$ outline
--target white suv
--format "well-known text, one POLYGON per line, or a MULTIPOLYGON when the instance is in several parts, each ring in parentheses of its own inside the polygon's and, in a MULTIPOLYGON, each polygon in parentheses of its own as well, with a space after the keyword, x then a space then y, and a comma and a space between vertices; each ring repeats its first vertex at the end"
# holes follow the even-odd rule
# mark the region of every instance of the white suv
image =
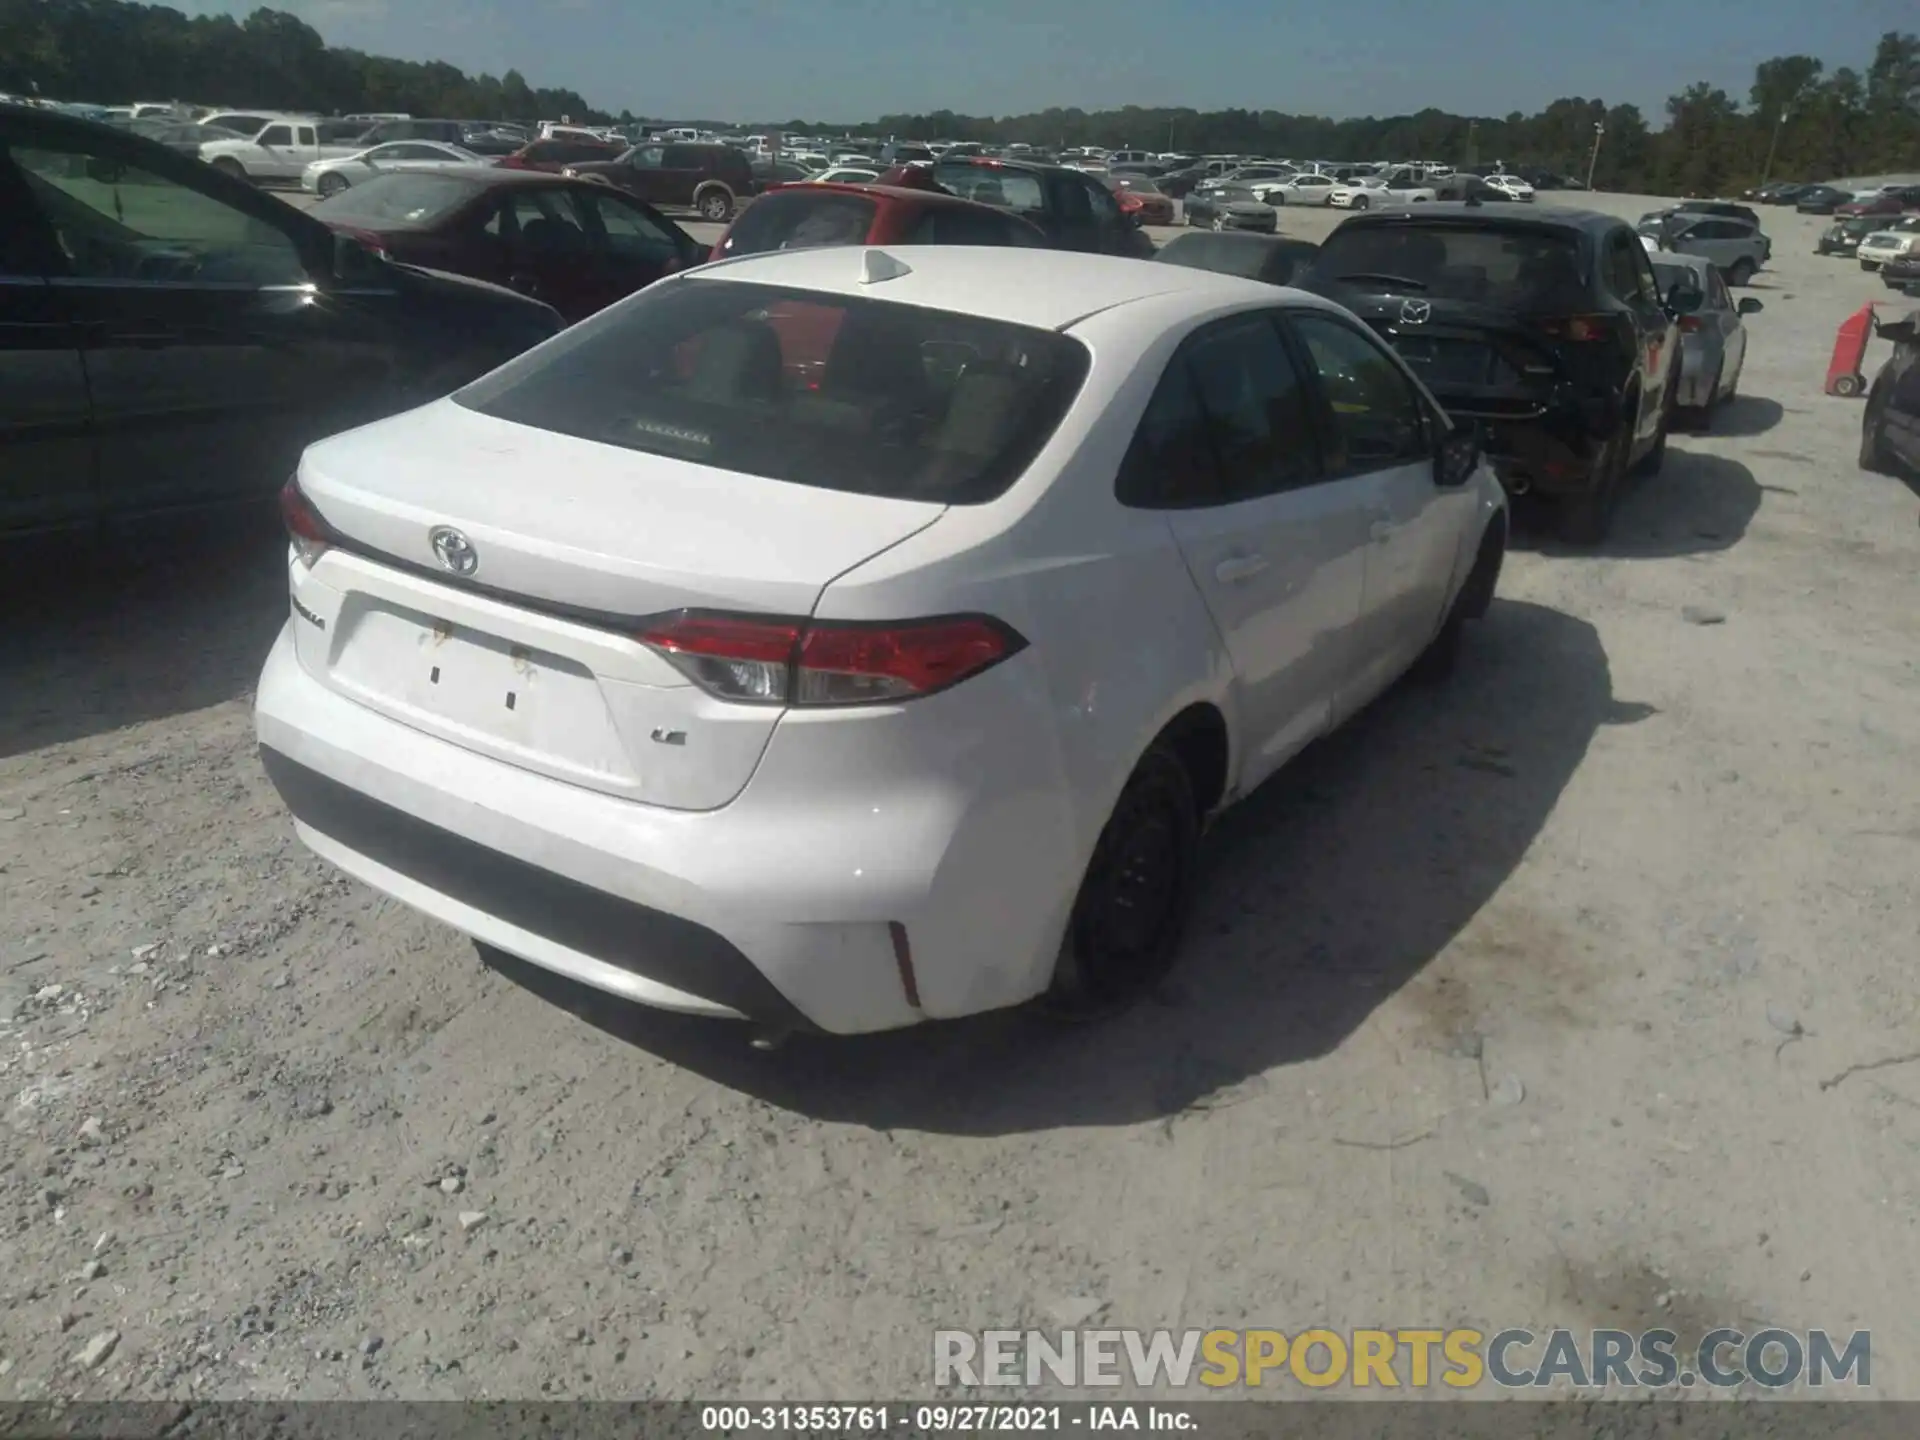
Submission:
POLYGON ((1040 250, 955 247, 802 249, 709 265, 648 287, 447 399, 311 446, 285 493, 292 611, 259 680, 256 721, 265 764, 309 846, 351 874, 490 945, 614 994, 674 1009, 840 1033, 886 1029, 1054 996, 1096 1009, 1126 1000, 1167 970, 1194 890, 1202 824, 1413 667, 1444 673, 1466 621, 1489 605, 1507 534, 1502 488, 1397 355, 1343 309, 1300 292, 1186 267, 1040 250))

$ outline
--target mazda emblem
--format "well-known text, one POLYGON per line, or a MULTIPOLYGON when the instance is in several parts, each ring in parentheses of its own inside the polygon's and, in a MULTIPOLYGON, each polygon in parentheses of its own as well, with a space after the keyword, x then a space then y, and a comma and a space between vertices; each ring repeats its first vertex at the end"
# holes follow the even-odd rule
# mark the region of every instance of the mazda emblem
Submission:
POLYGON ((1431 315, 1431 305, 1426 300, 1410 299, 1402 303, 1399 313, 1399 322, 1406 325, 1420 325, 1427 322, 1431 315))
POLYGON ((478 566, 477 552, 464 534, 452 527, 440 526, 430 531, 428 538, 431 547, 440 565, 446 570, 457 575, 466 576, 473 574, 478 566))

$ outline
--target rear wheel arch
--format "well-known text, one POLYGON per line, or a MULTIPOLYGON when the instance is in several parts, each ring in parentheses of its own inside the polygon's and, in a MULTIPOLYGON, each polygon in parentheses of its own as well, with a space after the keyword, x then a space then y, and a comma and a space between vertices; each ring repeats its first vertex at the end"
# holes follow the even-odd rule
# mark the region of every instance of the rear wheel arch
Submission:
POLYGON ((1192 785, 1198 818, 1202 820, 1218 806, 1227 794, 1231 760, 1230 735, 1225 716, 1216 705, 1204 701, 1190 704, 1164 725, 1142 753, 1161 747, 1177 756, 1186 770, 1192 785))

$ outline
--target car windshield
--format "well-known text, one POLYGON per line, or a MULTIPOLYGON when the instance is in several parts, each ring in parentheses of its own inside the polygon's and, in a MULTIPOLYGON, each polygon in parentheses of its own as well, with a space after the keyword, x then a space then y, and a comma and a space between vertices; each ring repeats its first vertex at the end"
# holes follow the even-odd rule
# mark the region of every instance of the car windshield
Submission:
POLYGON ((690 277, 648 289, 455 394, 457 403, 499 419, 655 455, 806 486, 950 504, 984 503, 1010 486, 1045 442, 1079 393, 1090 360, 1082 344, 1056 332, 886 301, 690 277))
POLYGON ((330 224, 370 224, 388 228, 431 226, 470 200, 482 188, 480 184, 450 174, 386 174, 355 186, 318 205, 309 213, 330 224))
POLYGON ((782 191, 762 196, 738 218, 721 248, 726 257, 789 249, 863 244, 870 233, 879 205, 867 196, 825 190, 821 191, 782 191))
POLYGON ((1402 222, 1356 226, 1349 223, 1327 239, 1314 266, 1315 276, 1339 285, 1396 290, 1428 297, 1550 313, 1580 303, 1586 280, 1576 237, 1571 232, 1531 227, 1402 222))

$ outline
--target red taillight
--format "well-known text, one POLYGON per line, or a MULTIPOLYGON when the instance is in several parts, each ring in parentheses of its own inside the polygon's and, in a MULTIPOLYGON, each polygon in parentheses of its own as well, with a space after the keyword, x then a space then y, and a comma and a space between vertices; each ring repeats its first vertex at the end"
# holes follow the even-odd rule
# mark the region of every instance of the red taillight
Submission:
POLYGON ((1606 314, 1598 314, 1549 319, 1541 322, 1541 328, 1553 337, 1573 342, 1598 342, 1612 339, 1616 333, 1614 318, 1606 314))
POLYGON ((301 490, 296 478, 290 478, 280 491, 280 507, 283 521, 293 547, 302 564, 310 569, 332 545, 335 533, 301 490))
POLYGON ((391 259, 384 237, 377 233, 353 227, 339 226, 336 229, 359 243, 364 248, 383 260, 391 259))
POLYGON ((1009 627, 987 617, 964 616, 886 624, 814 624, 687 612, 649 623, 636 635, 711 694, 739 702, 803 706, 843 706, 904 701, 944 690, 1018 652, 1027 642, 1009 627))
POLYGON ((1701 318, 1696 315, 1681 316, 1678 322, 1678 328, 1685 333, 1699 333, 1703 328, 1701 318))

